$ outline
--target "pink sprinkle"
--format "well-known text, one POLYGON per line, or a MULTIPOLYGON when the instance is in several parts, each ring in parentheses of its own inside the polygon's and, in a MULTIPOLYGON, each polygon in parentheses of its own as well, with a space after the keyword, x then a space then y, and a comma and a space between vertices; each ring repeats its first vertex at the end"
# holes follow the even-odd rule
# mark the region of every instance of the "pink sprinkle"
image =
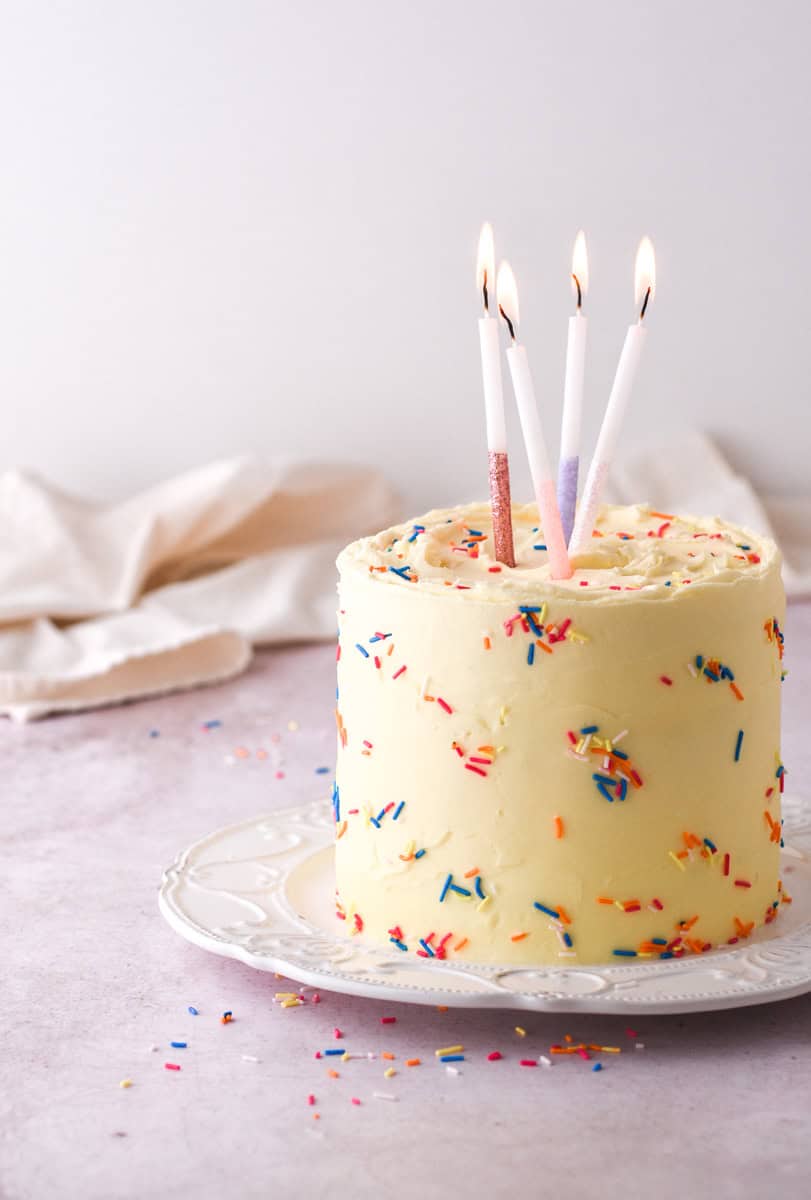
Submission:
POLYGON ((493 1051, 487 1055, 488 1061, 496 1061, 502 1059, 502 1054, 498 1051, 493 1051))
POLYGON ((356 1106, 360 1106, 361 1102, 359 1098, 353 1097, 351 1099, 351 1103, 356 1106))
POLYGON ((320 1051, 316 1051, 314 1055, 315 1059, 321 1059, 322 1056, 320 1051))
POLYGON ((589 1060, 590 1056, 586 1050, 581 1048, 577 1052, 580 1057, 585 1060, 589 1060))
POLYGON ((437 702, 442 709, 448 713, 452 715, 453 710, 449 704, 441 697, 437 697, 437 702))
POLYGON ((472 771, 483 777, 486 777, 486 772, 479 767, 471 764, 472 763, 465 763, 465 769, 472 771))
POLYGON ((307 1104, 311 1106, 315 1105, 316 1101, 316 1097, 312 1094, 309 1094, 307 1098, 307 1104))
POLYGON ((391 1024, 396 1023, 396 1017, 392 1016, 385 1017, 381 1017, 379 1021, 383 1024, 391 1024))
POLYGON ((404 666, 400 667, 396 673, 391 678, 396 679, 406 671, 408 667, 404 666))
POLYGON ((285 775, 283 771, 279 770, 278 769, 275 773, 275 778, 278 779, 284 779, 285 775))
POLYGON ((167 1062, 164 1063, 165 1069, 176 1071, 181 1071, 181 1066, 177 1064, 167 1062))
POLYGON ((534 1060, 526 1059, 520 1059, 520 1065, 524 1067, 537 1067, 538 1063, 534 1060))
POLYGON ((311 1002, 314 1003, 320 1003, 320 996, 318 993, 314 993, 312 997, 311 998, 311 1002))
POLYGON ((663 910, 663 905, 661 901, 657 898, 652 898, 651 904, 656 910, 661 911, 663 910))
POLYGON ((336 1026, 333 1031, 333 1035, 335 1039, 342 1039, 344 1035, 342 1031, 336 1026))
POLYGON ((638 1035, 638 1031, 630 1028, 626 1028, 625 1031, 626 1035, 632 1038, 636 1038, 638 1035))

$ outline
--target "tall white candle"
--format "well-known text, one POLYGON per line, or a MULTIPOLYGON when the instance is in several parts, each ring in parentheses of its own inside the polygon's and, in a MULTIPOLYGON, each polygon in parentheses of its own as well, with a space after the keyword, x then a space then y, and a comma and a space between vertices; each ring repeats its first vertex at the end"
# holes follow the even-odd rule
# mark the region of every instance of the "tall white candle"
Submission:
POLYGON ((571 554, 581 553, 588 547, 598 512, 602 492, 617 445, 647 334, 643 321, 655 289, 655 260, 653 246, 649 238, 645 237, 640 243, 637 253, 635 268, 635 300, 641 307, 639 320, 628 328, 592 461, 590 466, 569 547, 571 554))
POLYGON ((555 491, 555 484, 535 395, 534 387, 525 348, 517 341, 519 313, 517 287, 510 265, 503 261, 498 270, 497 289, 499 310, 508 327, 512 343, 507 355, 524 440, 528 457, 533 485, 546 544, 551 576, 557 579, 569 578, 572 573, 566 548, 555 491))
POLYGON ((569 319, 560 454, 558 473, 557 495, 565 539, 569 540, 574 524, 577 496, 584 382, 584 373, 587 332, 587 319, 583 314, 582 305, 588 286, 588 263, 585 236, 581 229, 575 241, 572 262, 572 280, 576 297, 576 314, 569 319))
POLYGON ((479 321, 479 329, 488 452, 488 469, 495 557, 510 568, 515 566, 511 513, 511 500, 498 325, 497 319, 489 315, 491 294, 495 281, 495 264, 493 231, 489 223, 484 223, 480 234, 477 265, 477 287, 482 297, 484 314, 479 321))

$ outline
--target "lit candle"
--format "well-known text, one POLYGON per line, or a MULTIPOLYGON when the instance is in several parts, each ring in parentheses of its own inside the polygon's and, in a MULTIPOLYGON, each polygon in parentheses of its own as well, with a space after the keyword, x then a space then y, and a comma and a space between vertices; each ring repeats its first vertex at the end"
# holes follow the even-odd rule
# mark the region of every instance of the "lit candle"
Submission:
POLYGON ((577 498, 586 342, 587 338, 587 319, 583 314, 582 305, 588 286, 588 262, 585 235, 581 229, 575 241, 572 262, 572 281, 576 298, 576 314, 569 319, 560 454, 558 473, 557 495, 564 535, 567 543, 571 535, 574 523, 577 498))
POLYGON ((517 287, 510 265, 503 261, 499 268, 497 280, 497 294, 499 310, 507 325, 512 343, 507 352, 507 356, 543 532, 546 544, 552 579, 570 578, 572 571, 566 548, 555 491, 555 481, 551 468, 525 347, 517 342, 519 314, 517 287))
POLYGON ((484 314, 479 321, 479 328, 486 420, 486 431, 488 450, 488 471, 495 555, 497 560, 511 567, 515 567, 511 512, 511 497, 499 343, 498 320, 489 315, 490 296, 495 280, 495 264, 493 230, 488 222, 482 228, 479 241, 477 265, 477 287, 482 295, 484 314))
POLYGON ((569 547, 572 554, 583 552, 590 542, 604 485, 615 451, 647 334, 643 323, 651 299, 655 290, 655 260, 653 246, 649 238, 645 237, 641 241, 637 252, 635 268, 635 303, 641 306, 639 318, 628 330, 619 361, 594 454, 590 466, 569 547))

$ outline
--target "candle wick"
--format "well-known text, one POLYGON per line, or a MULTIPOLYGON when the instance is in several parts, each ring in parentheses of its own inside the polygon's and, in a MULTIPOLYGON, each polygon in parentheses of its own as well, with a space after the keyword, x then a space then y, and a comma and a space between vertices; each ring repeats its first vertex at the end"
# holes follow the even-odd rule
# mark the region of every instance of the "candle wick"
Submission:
POLYGON ((650 285, 646 290, 646 291, 641 310, 639 319, 640 323, 641 323, 645 316, 647 308, 651 293, 650 285))
POLYGON ((507 324, 510 336, 512 341, 515 342, 515 333, 513 323, 500 304, 499 305, 499 312, 507 324))
POLYGON ((576 306, 579 311, 582 307, 582 295, 580 282, 576 274, 572 273, 572 278, 575 284, 577 292, 577 302, 576 306))
POLYGON ((489 314, 489 301, 488 290, 487 273, 485 269, 483 275, 482 292, 484 309, 485 315, 489 314))

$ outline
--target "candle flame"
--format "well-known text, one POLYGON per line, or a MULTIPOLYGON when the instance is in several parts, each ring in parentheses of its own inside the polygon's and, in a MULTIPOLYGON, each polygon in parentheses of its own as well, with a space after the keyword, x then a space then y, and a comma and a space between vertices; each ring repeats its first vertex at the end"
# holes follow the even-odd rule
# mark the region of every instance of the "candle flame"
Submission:
POLYGON ((577 300, 577 308, 581 308, 583 299, 587 293, 589 278, 588 257, 584 230, 580 230, 575 240, 572 258, 572 281, 577 300))
POLYGON ((653 245, 649 237, 645 236, 640 242, 637 252, 635 266, 635 304, 641 306, 640 321, 644 316, 649 302, 655 292, 655 258, 653 245))
POLYGON ((498 269, 497 282, 497 297, 498 307, 501 314, 508 326, 511 338, 515 340, 516 332, 519 322, 519 308, 517 287, 513 271, 507 261, 502 261, 498 269))
POLYGON ((495 279, 495 257, 493 228, 489 222, 485 222, 482 226, 479 239, 476 275, 476 286, 482 295, 485 313, 489 311, 489 289, 492 289, 495 279))

